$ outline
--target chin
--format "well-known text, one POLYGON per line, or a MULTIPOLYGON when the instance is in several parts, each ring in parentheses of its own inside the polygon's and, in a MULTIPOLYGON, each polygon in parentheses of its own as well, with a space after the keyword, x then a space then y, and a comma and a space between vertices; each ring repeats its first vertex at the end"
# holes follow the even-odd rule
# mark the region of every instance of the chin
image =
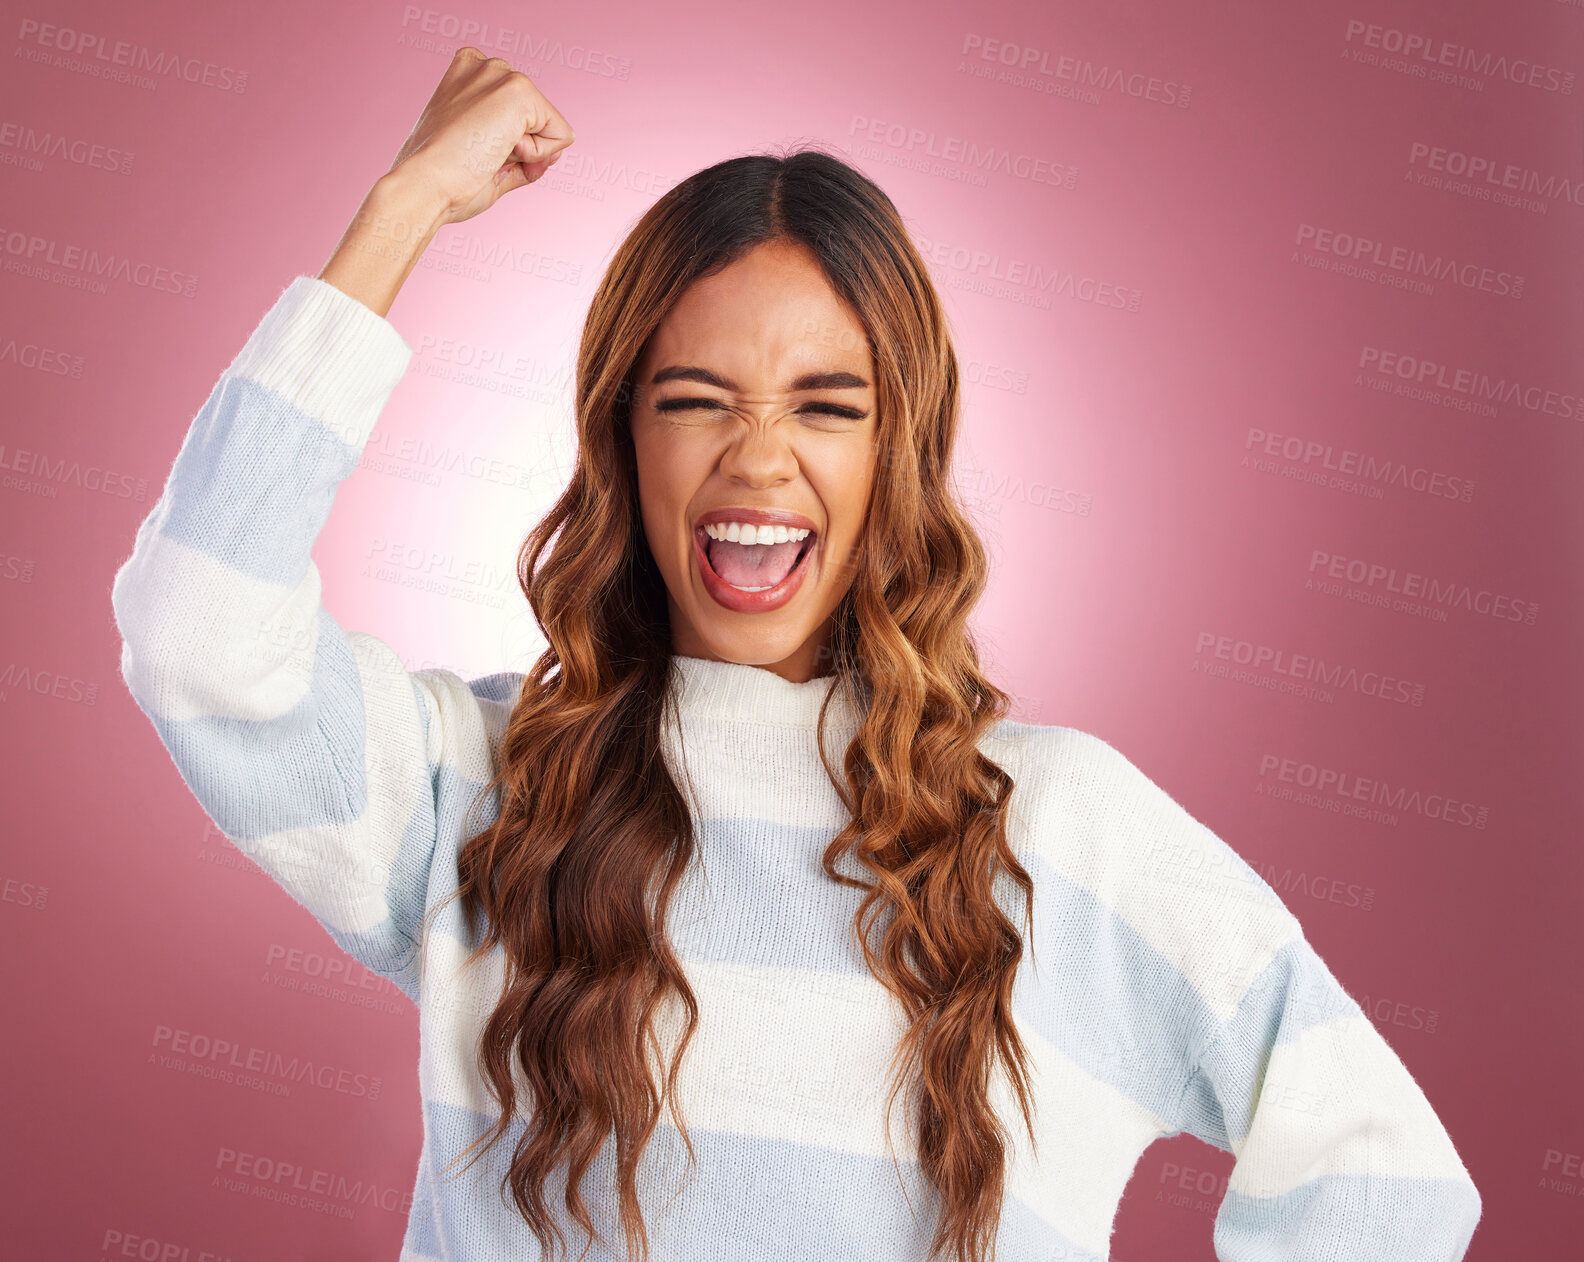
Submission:
MULTIPOLYGON (((788 626, 783 628, 753 627, 730 628, 723 626, 721 618, 707 616, 711 621, 702 625, 695 623, 696 630, 711 653, 723 660, 743 665, 766 666, 777 664, 796 654, 812 633, 812 629, 799 626, 788 626)), ((754 615, 762 619, 766 615, 754 615)))

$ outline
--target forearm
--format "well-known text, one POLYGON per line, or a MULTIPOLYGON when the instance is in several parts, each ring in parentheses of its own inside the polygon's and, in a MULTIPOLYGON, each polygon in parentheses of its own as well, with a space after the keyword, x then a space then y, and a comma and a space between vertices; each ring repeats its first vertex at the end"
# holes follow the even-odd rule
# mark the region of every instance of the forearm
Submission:
POLYGON ((435 194, 393 176, 385 176, 371 189, 318 277, 364 304, 381 317, 387 315, 397 294, 442 224, 445 207, 435 194))

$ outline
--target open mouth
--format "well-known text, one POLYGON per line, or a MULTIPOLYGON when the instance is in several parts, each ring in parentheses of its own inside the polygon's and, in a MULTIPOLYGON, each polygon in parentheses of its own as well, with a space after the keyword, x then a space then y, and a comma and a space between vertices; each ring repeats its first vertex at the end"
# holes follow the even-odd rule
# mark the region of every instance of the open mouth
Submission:
POLYGON ((818 541, 818 532, 799 515, 788 514, 794 520, 784 523, 748 523, 723 519, 699 524, 693 534, 698 567, 706 590, 719 605, 738 612, 762 612, 778 608, 792 598, 812 564, 808 560, 818 541))
POLYGON ((745 543, 722 537, 711 537, 708 531, 714 528, 699 528, 703 536, 701 544, 705 559, 717 577, 739 591, 750 592, 768 591, 782 583, 801 565, 817 540, 816 533, 809 529, 802 539, 789 539, 783 542, 745 543))

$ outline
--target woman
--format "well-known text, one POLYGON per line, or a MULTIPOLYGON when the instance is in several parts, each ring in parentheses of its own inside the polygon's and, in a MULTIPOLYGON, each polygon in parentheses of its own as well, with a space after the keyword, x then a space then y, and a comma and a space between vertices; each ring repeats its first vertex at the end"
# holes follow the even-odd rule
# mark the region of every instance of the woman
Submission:
POLYGON ((1148 1143, 1186 1130, 1238 1158, 1214 1228, 1220 1258, 1460 1259, 1480 1216, 1480 1195, 1422 1092, 1257 873, 1110 745, 1079 730, 1009 722, 1006 696, 982 675, 966 622, 985 581, 985 552, 951 495, 958 371, 938 297, 891 201, 861 174, 820 150, 730 159, 661 196, 618 250, 590 306, 577 365, 578 460, 567 489, 523 546, 519 579, 550 646, 527 675, 408 671, 382 641, 342 630, 322 607, 310 548, 411 353, 384 315, 433 234, 541 176, 575 138, 562 117, 522 74, 464 48, 318 278, 298 277, 266 316, 201 409, 113 590, 126 681, 208 813, 362 963, 397 982, 419 1005, 424 1143, 403 1258, 538 1258, 584 1238, 582 1256, 701 1259, 1103 1259, 1123 1186, 1148 1143))

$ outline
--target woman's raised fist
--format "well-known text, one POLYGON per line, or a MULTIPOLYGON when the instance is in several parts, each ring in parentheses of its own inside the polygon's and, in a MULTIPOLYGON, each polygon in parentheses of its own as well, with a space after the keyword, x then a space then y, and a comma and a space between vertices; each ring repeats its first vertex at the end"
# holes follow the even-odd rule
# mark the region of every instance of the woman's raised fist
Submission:
POLYGON ((481 213, 507 192, 538 179, 575 138, 572 128, 529 78, 499 58, 491 58, 469 45, 458 50, 392 165, 385 182, 402 186, 435 205, 438 224, 461 222, 481 213))

